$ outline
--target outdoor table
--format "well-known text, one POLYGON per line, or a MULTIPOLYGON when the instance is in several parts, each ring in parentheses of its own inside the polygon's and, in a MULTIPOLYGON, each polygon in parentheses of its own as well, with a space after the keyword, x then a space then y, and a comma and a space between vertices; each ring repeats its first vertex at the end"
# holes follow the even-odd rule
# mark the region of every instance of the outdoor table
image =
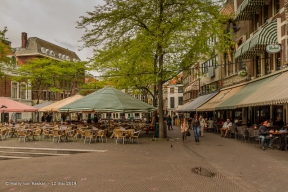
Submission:
POLYGON ((284 143, 284 149, 287 149, 287 145, 286 136, 288 133, 288 131, 280 132, 279 131, 277 132, 269 133, 272 134, 275 139, 278 135, 280 140, 280 145, 281 145, 283 141, 284 143))

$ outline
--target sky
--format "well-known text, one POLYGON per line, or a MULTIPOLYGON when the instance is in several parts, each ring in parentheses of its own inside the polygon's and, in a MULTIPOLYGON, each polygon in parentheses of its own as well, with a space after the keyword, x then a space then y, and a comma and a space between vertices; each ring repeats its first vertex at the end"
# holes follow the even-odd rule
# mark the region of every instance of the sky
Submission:
POLYGON ((79 49, 84 43, 80 42, 82 34, 84 34, 84 30, 80 29, 76 29, 77 23, 75 22, 80 21, 80 16, 87 16, 87 11, 93 11, 95 6, 104 4, 104 0, 0 0, 0 30, 3 30, 5 26, 9 29, 5 37, 12 43, 12 48, 21 47, 21 33, 26 32, 28 37, 37 37, 75 52, 79 57, 83 61, 93 56, 92 48, 85 48, 79 51, 79 49))

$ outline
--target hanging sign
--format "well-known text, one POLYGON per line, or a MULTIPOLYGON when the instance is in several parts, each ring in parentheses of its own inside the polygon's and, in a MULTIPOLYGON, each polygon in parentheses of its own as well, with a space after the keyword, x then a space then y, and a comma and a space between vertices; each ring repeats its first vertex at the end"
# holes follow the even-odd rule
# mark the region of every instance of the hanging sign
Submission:
POLYGON ((277 44, 269 44, 271 45, 267 45, 266 50, 268 53, 273 54, 280 52, 281 48, 281 45, 277 44))

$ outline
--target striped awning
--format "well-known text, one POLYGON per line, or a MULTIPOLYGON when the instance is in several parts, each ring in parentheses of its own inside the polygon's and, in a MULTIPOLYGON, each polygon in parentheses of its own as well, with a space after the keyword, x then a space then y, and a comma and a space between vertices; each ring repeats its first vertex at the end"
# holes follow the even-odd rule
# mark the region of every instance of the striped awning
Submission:
POLYGON ((234 109, 238 108, 239 104, 240 103, 249 96, 259 89, 260 89, 267 84, 277 77, 277 75, 272 76, 268 77, 267 78, 252 82, 247 85, 242 89, 226 100, 214 108, 217 110, 223 110, 234 109))
POLYGON ((238 21, 243 20, 248 20, 252 19, 252 16, 258 12, 260 12, 259 11, 263 5, 267 4, 271 1, 269 0, 244 0, 241 5, 240 5, 236 11, 234 19, 238 21))
POLYGON ((208 101, 215 96, 218 92, 213 92, 215 93, 212 93, 204 95, 198 97, 194 100, 191 102, 186 106, 180 110, 178 111, 183 112, 189 112, 196 111, 196 109, 208 101))
POLYGON ((238 107, 259 106, 268 105, 272 105, 288 103, 288 86, 287 82, 288 76, 288 72, 285 72, 270 82, 265 85, 260 89, 259 89, 239 103, 238 107))
POLYGON ((232 88, 225 90, 223 90, 214 97, 209 101, 197 109, 196 111, 215 111, 216 106, 220 105, 223 102, 231 97, 243 88, 245 85, 237 87, 233 88, 232 88))
POLYGON ((247 40, 236 50, 235 55, 235 59, 240 58, 242 58, 240 59, 252 57, 251 56, 259 54, 265 51, 266 46, 269 44, 273 44, 278 42, 277 37, 277 20, 274 20, 269 23, 260 29, 251 37, 247 40))

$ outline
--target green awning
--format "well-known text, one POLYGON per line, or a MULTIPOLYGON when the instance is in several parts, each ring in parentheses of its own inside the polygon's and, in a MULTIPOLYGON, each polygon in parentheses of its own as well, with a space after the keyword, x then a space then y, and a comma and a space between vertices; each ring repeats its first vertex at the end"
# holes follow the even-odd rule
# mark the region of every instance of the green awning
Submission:
POLYGON ((257 47, 261 46, 265 48, 266 45, 276 43, 278 42, 277 37, 277 20, 273 20, 273 21, 269 23, 261 29, 256 33, 255 34, 252 39, 250 45, 250 50, 254 49, 257 47))
POLYGON ((123 92, 111 87, 106 87, 101 89, 86 96, 71 103, 59 108, 59 112, 83 111, 88 111, 109 112, 119 112, 123 113, 134 112, 148 112, 155 111, 156 108, 131 96, 123 92))
POLYGON ((247 58, 251 56, 252 55, 256 55, 261 53, 265 51, 266 46, 269 44, 274 44, 278 42, 277 39, 277 20, 273 20, 262 28, 258 30, 255 34, 244 42, 241 47, 241 51, 239 47, 235 53, 235 59, 240 58, 247 58))
POLYGON ((269 0, 244 0, 241 4, 236 11, 234 19, 239 21, 242 20, 250 20, 254 14, 258 13, 263 5, 267 4, 271 1, 269 0))
POLYGON ((214 109, 218 110, 235 109, 236 109, 238 104, 254 92, 270 82, 278 76, 279 75, 275 75, 267 78, 252 82, 253 83, 250 83, 234 95, 225 101, 223 102, 214 109))

